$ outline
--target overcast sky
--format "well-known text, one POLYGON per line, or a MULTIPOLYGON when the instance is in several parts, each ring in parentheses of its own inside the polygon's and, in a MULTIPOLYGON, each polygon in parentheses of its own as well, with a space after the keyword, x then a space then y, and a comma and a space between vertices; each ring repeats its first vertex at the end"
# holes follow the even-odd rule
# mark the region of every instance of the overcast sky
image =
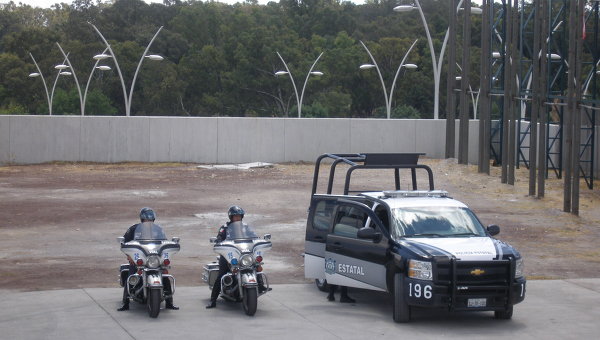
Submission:
MULTIPOLYGON (((56 3, 66 3, 71 4, 73 0, 13 0, 16 4, 21 3, 36 7, 48 8, 52 5, 56 3)), ((241 2, 244 0, 216 0, 220 2, 233 4, 237 2, 241 2)), ((147 3, 162 3, 162 0, 143 0, 147 3)), ((265 4, 270 1, 278 1, 276 0, 257 0, 261 4, 265 4)), ((353 0, 351 1, 357 4, 361 4, 364 3, 364 0, 353 0)), ((0 3, 8 2, 11 0, 0 0, 0 3)))
MULTIPOLYGON (((21 3, 29 5, 36 7, 41 7, 48 8, 52 5, 56 3, 66 3, 71 4, 73 0, 13 0, 16 4, 21 3)), ((242 1, 244 0, 218 0, 217 1, 231 4, 242 1)), ((147 3, 162 3, 162 0, 143 0, 147 3)), ((363 4, 366 0, 349 0, 357 4, 363 4)), ((277 0, 257 0, 261 4, 265 4, 270 1, 279 1, 277 0)), ((9 2, 11 0, 0 0, 0 4, 1 3, 9 2)), ((474 3, 480 4, 482 0, 475 0, 474 3)), ((400 0, 397 2, 400 3, 400 0)))

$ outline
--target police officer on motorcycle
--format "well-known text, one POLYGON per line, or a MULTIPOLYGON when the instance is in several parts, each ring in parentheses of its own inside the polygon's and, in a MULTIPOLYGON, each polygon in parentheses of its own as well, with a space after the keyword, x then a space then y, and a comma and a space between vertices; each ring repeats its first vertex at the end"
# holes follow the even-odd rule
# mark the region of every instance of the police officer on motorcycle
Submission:
MULTIPOLYGON (((223 256, 219 256, 219 272, 215 282, 212 289, 210 303, 205 307, 208 309, 216 307, 216 301, 221 291, 221 279, 229 270, 229 265, 227 260, 223 256)), ((227 233, 228 227, 231 223, 241 221, 243 219, 245 212, 241 207, 237 206, 231 206, 228 211, 229 222, 221 226, 217 235, 216 239, 216 243, 224 241, 227 237, 227 233)), ((264 289, 264 285, 262 285, 262 282, 259 282, 259 289, 264 289)))
MULTIPOLYGON (((147 222, 154 222, 156 218, 156 215, 153 209, 148 207, 145 207, 141 209, 139 216, 142 223, 147 222)), ((135 230, 141 224, 134 224, 125 232, 124 237, 123 243, 125 243, 134 240, 135 236, 135 230)), ((120 311, 124 311, 129 310, 129 300, 127 287, 127 283, 125 281, 124 287, 123 298, 121 307, 116 310, 120 311)), ((180 308, 173 304, 173 298, 171 297, 166 299, 166 303, 165 307, 168 309, 177 310, 180 308)), ((129 275, 135 274, 137 270, 136 266, 131 259, 127 259, 129 260, 129 275)), ((165 280, 165 289, 170 290, 171 288, 169 280, 165 280)), ((159 229, 160 233, 164 235, 159 225, 155 225, 159 229)))

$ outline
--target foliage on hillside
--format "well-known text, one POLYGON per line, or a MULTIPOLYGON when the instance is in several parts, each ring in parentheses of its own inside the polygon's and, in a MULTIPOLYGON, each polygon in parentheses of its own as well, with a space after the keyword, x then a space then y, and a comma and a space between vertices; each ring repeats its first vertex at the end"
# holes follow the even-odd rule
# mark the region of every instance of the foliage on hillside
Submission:
MULTIPOLYGON (((433 82, 431 58, 424 29, 417 12, 397 13, 393 11, 399 0, 371 0, 362 5, 336 0, 282 0, 261 5, 251 0, 233 5, 214 2, 166 0, 161 4, 147 4, 139 0, 118 0, 112 4, 97 3, 90 0, 76 0, 72 5, 58 4, 49 9, 36 8, 11 2, 0 10, 0 113, 48 114, 48 106, 42 80, 27 75, 37 71, 29 53, 36 59, 51 91, 57 72, 53 66, 64 61, 56 42, 67 52, 83 92, 94 65, 93 56, 102 52, 105 46, 90 24, 96 25, 112 46, 128 89, 143 51, 160 26, 164 27, 150 48, 150 53, 163 55, 164 61, 144 60, 136 82, 131 109, 131 115, 242 116, 293 117, 297 115, 296 99, 289 76, 274 77, 274 73, 285 68, 275 52, 280 53, 288 64, 300 93, 310 66, 320 53, 325 52, 314 69, 325 73, 321 77, 311 76, 305 90, 303 112, 310 117, 385 117, 385 107, 381 84, 375 70, 358 70, 360 65, 371 61, 358 41, 363 41, 373 53, 388 87, 404 55, 414 40, 420 39, 406 60, 420 68, 400 73, 392 106, 395 117, 431 117, 433 110, 433 82)), ((113 70, 93 72, 89 85, 86 114, 125 115, 123 89, 113 61, 102 62, 113 70)), ((422 0, 421 4, 426 15, 438 55, 447 28, 448 0, 422 0)), ((72 77, 60 76, 53 99, 53 114, 79 114, 79 98, 72 77)), ((472 69, 477 70, 480 18, 474 18, 472 69)), ((478 77, 474 70, 472 81, 478 89, 478 77)), ((445 87, 442 85, 442 108, 445 102, 445 87)))

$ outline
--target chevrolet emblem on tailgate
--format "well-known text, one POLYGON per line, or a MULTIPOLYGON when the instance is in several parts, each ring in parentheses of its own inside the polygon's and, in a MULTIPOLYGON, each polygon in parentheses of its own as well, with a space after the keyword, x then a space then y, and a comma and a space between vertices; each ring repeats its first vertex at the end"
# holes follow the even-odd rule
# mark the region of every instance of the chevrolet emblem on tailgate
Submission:
POLYGON ((481 269, 475 269, 470 272, 471 275, 477 276, 481 275, 485 273, 485 271, 481 269))

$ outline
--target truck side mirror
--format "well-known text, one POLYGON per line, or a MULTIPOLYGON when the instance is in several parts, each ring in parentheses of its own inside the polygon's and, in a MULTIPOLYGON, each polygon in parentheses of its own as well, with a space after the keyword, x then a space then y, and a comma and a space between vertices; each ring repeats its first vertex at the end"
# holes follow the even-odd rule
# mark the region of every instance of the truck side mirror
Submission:
POLYGON ((270 240, 271 238, 271 234, 265 234, 264 236, 264 240, 270 240))
POLYGON ((372 242, 378 243, 381 239, 381 233, 377 232, 372 228, 368 227, 364 227, 360 229, 359 229, 357 233, 357 237, 361 239, 370 239, 374 241, 372 242))
POLYGON ((172 243, 173 242, 178 244, 180 242, 180 238, 178 237, 173 237, 172 239, 172 243))
POLYGON ((499 234, 500 230, 499 226, 497 225, 489 225, 486 229, 488 233, 492 236, 499 234))
POLYGON ((117 241, 121 244, 124 242, 124 238, 122 235, 121 237, 117 237, 117 241))
POLYGON ((216 243, 216 237, 211 237, 209 241, 211 242, 209 243, 216 243))

